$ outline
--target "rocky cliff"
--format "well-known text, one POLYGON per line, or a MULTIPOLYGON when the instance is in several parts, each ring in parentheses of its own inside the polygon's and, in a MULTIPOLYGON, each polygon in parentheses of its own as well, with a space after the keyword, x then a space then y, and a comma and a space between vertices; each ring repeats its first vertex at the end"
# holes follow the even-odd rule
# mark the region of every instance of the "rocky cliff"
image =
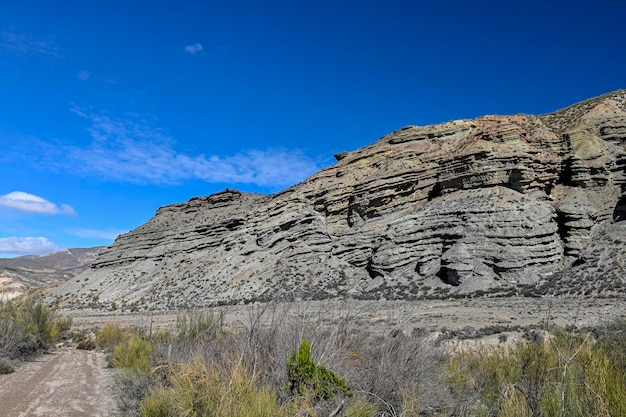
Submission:
POLYGON ((561 292, 625 293, 624 261, 626 253, 622 219, 626 220, 626 91, 621 90, 545 115, 488 116, 428 126, 407 126, 363 148, 336 155, 337 163, 277 195, 248 194, 230 190, 161 208, 149 222, 118 238, 113 246, 101 254, 91 268, 53 291, 56 299, 80 305, 96 300, 105 309, 110 303, 138 306, 150 303, 167 309, 279 298, 322 298, 335 297, 405 299, 491 293, 510 294, 538 289, 561 292), (610 291, 603 285, 591 285, 606 268, 612 269, 610 291), (605 263, 606 267, 584 268, 605 263))

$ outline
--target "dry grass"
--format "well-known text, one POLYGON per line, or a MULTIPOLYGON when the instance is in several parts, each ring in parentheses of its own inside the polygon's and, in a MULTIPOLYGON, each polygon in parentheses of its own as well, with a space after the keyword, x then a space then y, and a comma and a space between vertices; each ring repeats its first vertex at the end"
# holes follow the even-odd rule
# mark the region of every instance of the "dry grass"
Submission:
POLYGON ((47 349, 54 343, 61 339, 68 332, 71 325, 71 319, 58 316, 53 309, 46 306, 36 294, 30 293, 19 298, 0 303, 0 357, 7 366, 3 368, 9 371, 12 361, 24 360, 38 353, 47 349))
POLYGON ((270 415, 332 417, 346 416, 361 417, 389 416, 397 417, 447 415, 464 416, 579 416, 626 415, 626 364, 625 355, 614 352, 626 345, 625 324, 594 334, 553 329, 549 337, 452 352, 443 340, 426 331, 403 332, 392 327, 386 334, 369 334, 354 326, 356 313, 341 310, 333 321, 292 305, 267 305, 251 309, 239 327, 226 329, 220 316, 190 313, 178 319, 178 332, 161 332, 151 335, 117 327, 105 328, 108 339, 122 340, 112 351, 127 359, 115 363, 119 366, 134 370, 120 374, 120 403, 125 415, 163 416, 202 415, 270 415), (287 359, 304 340, 310 341, 312 359, 345 380, 354 393, 353 397, 342 395, 332 399, 314 395, 311 391, 293 391, 282 389, 288 382, 287 359))

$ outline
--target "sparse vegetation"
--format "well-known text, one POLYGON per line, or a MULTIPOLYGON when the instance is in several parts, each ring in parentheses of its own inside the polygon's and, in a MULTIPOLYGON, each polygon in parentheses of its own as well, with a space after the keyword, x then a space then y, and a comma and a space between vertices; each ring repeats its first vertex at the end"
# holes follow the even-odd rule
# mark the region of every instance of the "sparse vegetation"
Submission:
POLYGON ((345 380, 323 366, 316 364, 311 357, 311 347, 309 341, 303 340, 300 344, 299 349, 287 357, 286 364, 288 376, 288 381, 284 388, 288 389, 293 395, 300 396, 312 395, 316 399, 327 401, 332 401, 338 393, 347 396, 352 396, 353 392, 347 385, 345 380))
POLYGON ((557 329, 545 338, 526 343, 520 343, 511 349, 498 348, 461 352, 453 356, 448 364, 449 383, 457 398, 464 398, 457 407, 464 411, 462 415, 495 416, 537 416, 554 417, 597 416, 626 416, 626 368, 611 360, 604 341, 594 341, 590 334, 557 329))
MULTIPOLYGON (((287 320, 281 308, 295 308, 291 305, 252 309, 247 323, 237 329, 225 330, 221 318, 209 313, 192 312, 179 316, 176 334, 160 333, 149 336, 137 330, 123 329, 116 325, 103 326, 95 337, 99 346, 112 351, 114 365, 122 370, 118 375, 118 400, 124 416, 291 416, 332 417, 490 416, 529 416, 558 417, 626 415, 626 362, 623 349, 626 344, 626 322, 618 321, 605 328, 590 331, 556 328, 533 329, 524 340, 511 344, 504 338, 489 347, 455 350, 446 345, 449 335, 435 336, 424 331, 406 334, 394 329, 384 336, 366 335, 352 328, 350 314, 343 312, 331 323, 323 323, 310 316, 297 321, 287 320)), ((488 329, 487 334, 498 334, 496 327, 488 329)))
POLYGON ((13 362, 24 360, 36 354, 49 348, 53 343, 58 341, 68 332, 71 325, 71 319, 57 316, 53 310, 44 304, 36 293, 29 293, 17 299, 0 303, 0 373, 8 373, 13 371, 13 362))

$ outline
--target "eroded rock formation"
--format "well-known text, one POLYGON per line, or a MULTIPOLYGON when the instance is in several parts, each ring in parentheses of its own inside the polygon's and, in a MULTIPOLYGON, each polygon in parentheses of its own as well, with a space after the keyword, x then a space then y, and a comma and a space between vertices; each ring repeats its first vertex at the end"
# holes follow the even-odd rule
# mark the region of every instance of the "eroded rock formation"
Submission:
MULTIPOLYGON (((422 127, 411 126, 398 130, 361 149, 336 155, 337 163, 285 191, 269 196, 242 193, 230 190, 159 209, 149 222, 122 236, 86 272, 52 292, 56 298, 83 305, 96 297, 104 308, 111 301, 127 304, 151 302, 166 309, 280 298, 354 297, 359 298, 423 298, 498 291, 504 292, 550 282, 553 276, 566 283, 568 270, 581 267, 585 253, 612 233, 626 217, 626 91, 619 91, 546 115, 489 116, 422 127)), ((619 286, 624 288, 624 271, 618 271, 619 286)))

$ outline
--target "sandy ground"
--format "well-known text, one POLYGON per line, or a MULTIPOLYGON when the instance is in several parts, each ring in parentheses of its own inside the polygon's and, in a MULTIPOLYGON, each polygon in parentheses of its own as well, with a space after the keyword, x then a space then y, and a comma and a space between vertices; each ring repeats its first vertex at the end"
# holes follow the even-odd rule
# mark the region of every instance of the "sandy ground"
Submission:
MULTIPOLYGON (((384 334, 393 328, 409 332, 418 329, 436 332, 444 329, 448 330, 498 328, 525 328, 535 326, 561 326, 592 327, 618 318, 626 319, 626 299, 622 297, 601 299, 597 298, 558 298, 552 297, 538 298, 512 297, 414 301, 357 301, 353 300, 331 301, 308 301, 271 305, 244 305, 217 307, 210 310, 228 326, 235 328, 248 327, 261 315, 261 322, 266 322, 277 317, 293 318, 303 323, 320 322, 331 325, 347 321, 353 328, 375 334, 384 334)), ((83 330, 96 329, 104 323, 116 322, 123 326, 134 326, 154 331, 163 330, 175 330, 177 312, 144 312, 131 314, 88 310, 73 311, 69 310, 60 313, 71 316, 75 327, 83 330)))
POLYGON ((111 382, 111 371, 104 368, 104 357, 102 353, 64 348, 21 365, 14 373, 0 376, 0 417, 108 417, 114 415, 115 406, 110 394, 111 382))

